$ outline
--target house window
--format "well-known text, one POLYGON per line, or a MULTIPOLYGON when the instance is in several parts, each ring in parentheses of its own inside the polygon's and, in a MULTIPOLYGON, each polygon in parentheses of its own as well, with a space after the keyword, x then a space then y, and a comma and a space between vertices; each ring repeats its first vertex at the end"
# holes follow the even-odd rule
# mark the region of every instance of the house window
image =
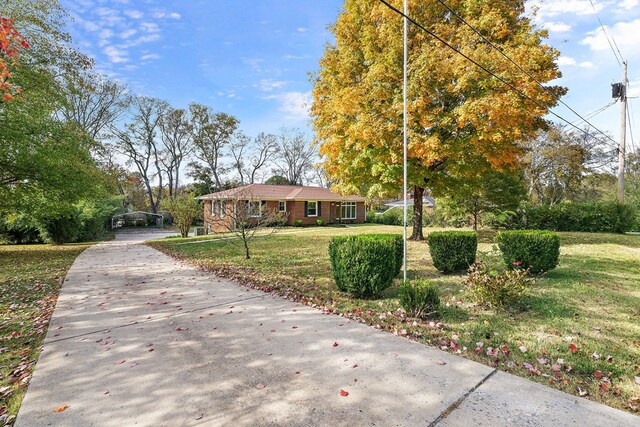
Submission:
POLYGON ((286 201, 279 201, 278 208, 279 212, 286 212, 286 201))
POLYGON ((211 202, 211 216, 215 216, 216 214, 217 201, 213 200, 211 202))
POLYGON ((344 219, 348 219, 355 220, 357 217, 356 212, 357 214, 356 207, 356 202, 344 202, 342 203, 341 218, 344 219))
POLYGON ((307 216, 310 217, 314 217, 318 216, 317 205, 318 201, 308 201, 307 204, 307 216))
POLYGON ((226 201, 220 201, 220 205, 219 216, 222 218, 226 216, 226 201))
POLYGON ((260 217, 261 215, 262 205, 261 201, 248 201, 247 203, 248 215, 251 217, 260 217))

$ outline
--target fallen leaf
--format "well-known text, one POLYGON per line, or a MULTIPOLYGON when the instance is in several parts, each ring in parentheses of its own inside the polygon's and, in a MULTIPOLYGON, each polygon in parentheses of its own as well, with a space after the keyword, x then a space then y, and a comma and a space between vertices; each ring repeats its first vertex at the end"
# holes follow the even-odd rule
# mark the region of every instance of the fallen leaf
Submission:
POLYGON ((120 365, 125 363, 127 361, 124 359, 122 359, 117 361, 116 360, 115 364, 120 365))
POLYGON ((569 348, 571 352, 575 352, 579 349, 578 348, 575 344, 571 343, 573 344, 570 344, 569 348))
POLYGON ((69 406, 65 404, 62 405, 58 407, 54 410, 55 413, 59 413, 64 411, 69 408, 69 406))
POLYGON ((599 384, 599 388, 604 391, 607 392, 609 391, 609 389, 608 385, 602 382, 599 384))
POLYGON ((446 365, 446 362, 442 360, 437 360, 434 362, 438 365, 446 365))
POLYGON ((579 396, 583 397, 589 394, 588 393, 587 391, 582 389, 579 386, 578 389, 579 396))
POLYGON ((340 396, 345 397, 349 395, 349 392, 348 392, 344 390, 340 390, 340 396))
POLYGON ((520 346, 519 349, 522 353, 526 353, 528 349, 526 349, 528 348, 524 346, 520 346))
POLYGON ((593 375, 597 378, 599 379, 603 377, 603 373, 599 370, 595 370, 597 371, 594 371, 593 375))
POLYGON ((552 371, 557 372, 561 370, 561 366, 557 364, 553 364, 551 367, 552 371))
POLYGON ((538 363, 539 363, 543 365, 547 364, 548 360, 545 358, 539 358, 537 359, 538 363))
POLYGON ((336 342, 334 342, 332 346, 334 347, 338 347, 336 346, 340 345, 336 342))
POLYGON ((202 413, 196 417, 195 416, 195 420, 199 420, 203 418, 204 414, 202 413))
POLYGON ((635 379, 636 384, 640 385, 640 376, 636 376, 635 379))
POLYGON ((261 390, 265 388, 265 385, 261 383, 259 384, 257 384, 255 388, 259 390, 261 390))

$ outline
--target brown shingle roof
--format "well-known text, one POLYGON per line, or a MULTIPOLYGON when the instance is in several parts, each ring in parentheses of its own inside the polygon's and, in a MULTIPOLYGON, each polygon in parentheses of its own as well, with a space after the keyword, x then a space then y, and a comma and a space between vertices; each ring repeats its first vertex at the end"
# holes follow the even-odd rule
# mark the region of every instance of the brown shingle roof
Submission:
POLYGON ((328 189, 321 187, 296 186, 284 185, 251 184, 198 197, 203 200, 215 199, 219 200, 240 198, 266 200, 310 200, 333 201, 351 201, 364 202, 366 198, 358 196, 344 196, 332 192, 328 189))

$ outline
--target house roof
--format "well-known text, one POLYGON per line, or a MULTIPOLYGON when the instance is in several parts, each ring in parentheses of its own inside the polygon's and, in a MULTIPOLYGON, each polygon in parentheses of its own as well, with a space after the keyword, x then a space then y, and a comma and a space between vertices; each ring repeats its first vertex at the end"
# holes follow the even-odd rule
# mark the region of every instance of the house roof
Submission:
MULTIPOLYGON (((436 200, 429 196, 424 196, 422 200, 423 200, 423 206, 428 207, 435 207, 436 202, 434 201, 436 200)), ((399 200, 388 203, 386 203, 385 206, 393 207, 397 207, 405 205, 403 200, 399 200)), ((408 199, 407 202, 408 206, 413 206, 414 202, 414 199, 408 199)))
POLYGON ((343 196, 323 187, 280 185, 256 184, 250 184, 244 186, 213 193, 199 197, 200 200, 248 199, 268 200, 279 201, 314 200, 325 201, 347 201, 364 202, 366 198, 358 196, 343 196))

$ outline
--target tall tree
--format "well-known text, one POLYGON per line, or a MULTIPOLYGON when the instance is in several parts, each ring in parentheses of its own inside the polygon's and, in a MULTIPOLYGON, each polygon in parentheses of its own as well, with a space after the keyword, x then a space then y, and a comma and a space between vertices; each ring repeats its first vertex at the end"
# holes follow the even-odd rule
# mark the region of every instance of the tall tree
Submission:
POLYGON ((246 162, 247 151, 250 150, 251 139, 239 130, 233 135, 233 140, 228 148, 233 159, 233 167, 238 174, 241 186, 245 184, 246 162))
POLYGON ((192 119, 193 131, 193 140, 195 147, 195 156, 206 164, 214 178, 215 184, 219 189, 222 185, 222 179, 223 169, 221 164, 221 160, 228 145, 230 144, 232 136, 236 131, 238 127, 239 121, 234 117, 225 113, 215 112, 209 107, 196 103, 192 103, 189 107, 192 119))
POLYGON ((535 136, 523 142, 524 156, 524 168, 529 198, 536 203, 553 205, 565 200, 575 201, 589 199, 584 193, 590 191, 589 186, 584 185, 587 176, 604 171, 613 164, 615 153, 611 150, 606 150, 601 138, 568 130, 564 126, 553 125, 545 129, 539 131, 535 136))
POLYGON ((158 135, 161 118, 168 108, 166 102, 153 98, 138 96, 130 100, 131 109, 129 120, 122 128, 111 126, 111 131, 116 141, 115 145, 122 155, 127 156, 129 163, 134 165, 140 175, 146 190, 151 212, 157 213, 162 198, 163 178, 161 159, 161 144, 158 139, 158 135), (157 184, 154 189, 154 179, 157 184))
POLYGON ((169 196, 173 198, 178 194, 180 170, 183 160, 193 152, 193 127, 186 111, 182 109, 176 109, 170 108, 161 115, 159 123, 161 134, 161 139, 164 147, 162 155, 160 159, 168 179, 169 196))
POLYGON ((0 15, 0 102, 8 102, 21 90, 11 82, 11 72, 18 64, 19 56, 21 50, 29 48, 29 44, 26 39, 14 26, 14 20, 0 15))
POLYGON ((66 102, 60 112, 63 119, 75 124, 86 133, 87 137, 94 143, 98 142, 102 132, 106 130, 120 118, 127 108, 127 88, 118 82, 108 80, 103 76, 81 71, 72 73, 68 73, 65 77, 66 82, 65 86, 66 102))
POLYGON ((282 129, 278 137, 278 155, 276 159, 276 168, 278 173, 286 178, 293 185, 302 185, 305 174, 312 169, 314 159, 316 156, 316 150, 309 139, 299 130, 282 129))
MULTIPOLYGON (((408 95, 408 181, 416 197, 412 239, 423 239, 421 220, 421 198, 425 188, 431 188, 436 196, 449 193, 448 178, 452 176, 473 176, 486 169, 507 170, 516 167, 521 153, 515 142, 534 133, 543 123, 543 117, 565 91, 562 87, 550 86, 545 90, 504 59, 502 52, 522 65, 540 82, 547 82, 561 76, 555 61, 560 53, 543 42, 547 32, 536 30, 524 13, 525 0, 500 0, 489 2, 473 0, 452 0, 447 3, 503 52, 493 49, 438 2, 425 2, 411 8, 410 15, 425 27, 535 100, 533 103, 412 24, 409 31, 408 95)), ((327 173, 336 180, 335 188, 343 192, 360 192, 372 198, 397 194, 401 188, 403 173, 403 100, 402 83, 403 57, 402 18, 380 2, 365 0, 348 0, 332 29, 336 42, 327 46, 318 72, 312 76, 313 92, 312 119, 327 173)), ((401 8, 401 1, 390 2, 401 8)))

